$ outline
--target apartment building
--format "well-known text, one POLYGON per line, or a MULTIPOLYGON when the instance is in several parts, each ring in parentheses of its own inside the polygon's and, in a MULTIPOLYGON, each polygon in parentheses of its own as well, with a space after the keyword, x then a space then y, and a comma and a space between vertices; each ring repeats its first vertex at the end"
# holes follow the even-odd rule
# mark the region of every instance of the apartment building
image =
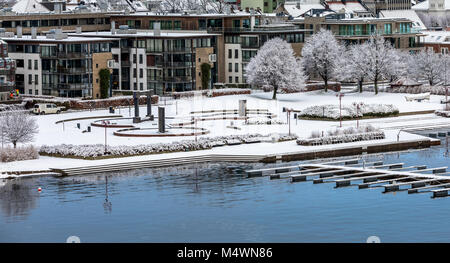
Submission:
POLYGON ((115 91, 151 90, 160 95, 165 93, 196 90, 202 89, 201 84, 201 64, 206 63, 211 64, 211 83, 217 82, 217 63, 216 58, 218 34, 201 31, 177 32, 171 31, 162 31, 158 29, 161 24, 155 23, 155 30, 136 30, 123 25, 117 29, 113 22, 111 31, 93 32, 85 32, 78 34, 70 34, 74 37, 114 39, 111 50, 112 56, 114 61, 112 86, 115 91))
POLYGON ((223 78, 219 81, 228 84, 240 84, 245 83, 245 67, 250 61, 252 57, 256 55, 260 47, 268 40, 272 38, 278 37, 283 39, 290 43, 296 55, 300 57, 306 34, 311 34, 311 30, 305 29, 301 29, 297 25, 285 23, 286 24, 279 24, 252 26, 251 30, 246 30, 224 33, 224 54, 218 54, 218 61, 224 61, 225 68, 225 72, 223 72, 223 78))
POLYGON ((378 14, 380 11, 385 10, 407 10, 411 9, 412 3, 411 5, 411 0, 361 0, 361 3, 365 5, 373 14, 378 14))
POLYGON ((0 100, 4 100, 8 97, 9 93, 15 89, 15 61, 9 57, 8 52, 8 46, 6 42, 0 39, 0 100))
POLYGON ((38 36, 35 29, 32 35, 21 35, 19 27, 19 34, 12 37, 3 37, 3 40, 8 43, 8 51, 10 55, 16 62, 16 71, 15 76, 17 89, 23 94, 42 95, 50 95, 64 97, 88 97, 88 96, 99 97, 99 77, 98 73, 99 69, 107 65, 107 61, 112 59, 111 48, 114 39, 70 37, 58 30, 53 30, 45 36, 38 36))
POLYGON ((329 16, 313 17, 307 17, 300 19, 295 19, 293 23, 298 25, 302 28, 307 28, 316 32, 323 28, 332 31, 338 40, 339 40, 346 44, 359 43, 366 41, 374 34, 380 34, 396 48, 412 51, 420 50, 423 46, 423 41, 424 35, 419 28, 414 27, 411 20, 404 18, 361 18, 355 19, 342 17, 338 14, 334 14, 329 16))

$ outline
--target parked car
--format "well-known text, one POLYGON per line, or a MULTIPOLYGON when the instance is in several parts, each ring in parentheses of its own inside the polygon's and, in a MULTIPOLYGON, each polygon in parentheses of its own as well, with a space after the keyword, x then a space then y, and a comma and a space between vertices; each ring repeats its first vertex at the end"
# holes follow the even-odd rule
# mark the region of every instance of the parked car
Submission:
POLYGON ((62 107, 59 107, 54 104, 47 103, 45 103, 40 104, 35 104, 33 109, 33 113, 42 115, 47 114, 58 114, 66 108, 62 107))

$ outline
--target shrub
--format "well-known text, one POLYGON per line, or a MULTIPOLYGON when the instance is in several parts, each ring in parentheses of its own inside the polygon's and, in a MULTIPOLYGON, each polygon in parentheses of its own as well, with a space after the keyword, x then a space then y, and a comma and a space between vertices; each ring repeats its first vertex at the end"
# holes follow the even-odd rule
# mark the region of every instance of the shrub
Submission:
POLYGON ((32 146, 26 146, 28 147, 23 147, 13 148, 7 147, 2 150, 0 148, 0 161, 3 162, 9 162, 27 160, 38 159, 39 157, 38 151, 32 146))

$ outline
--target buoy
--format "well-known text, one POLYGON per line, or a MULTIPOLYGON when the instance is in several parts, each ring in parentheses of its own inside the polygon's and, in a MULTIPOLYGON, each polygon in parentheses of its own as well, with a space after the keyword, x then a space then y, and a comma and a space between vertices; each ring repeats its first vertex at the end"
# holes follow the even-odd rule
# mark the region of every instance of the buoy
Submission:
POLYGON ((38 192, 41 192, 42 190, 40 186, 38 189, 38 192))

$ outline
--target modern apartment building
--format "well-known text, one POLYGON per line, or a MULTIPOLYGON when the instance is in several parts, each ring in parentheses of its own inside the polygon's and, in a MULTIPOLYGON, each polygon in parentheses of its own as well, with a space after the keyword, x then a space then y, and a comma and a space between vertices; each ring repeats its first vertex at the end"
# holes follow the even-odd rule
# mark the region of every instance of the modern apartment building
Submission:
POLYGON ((333 15, 334 16, 310 17, 306 17, 303 19, 295 19, 293 23, 298 25, 302 28, 307 28, 316 32, 322 28, 332 31, 338 40, 342 41, 346 44, 359 43, 366 41, 374 34, 380 34, 394 46, 394 47, 411 51, 416 51, 423 48, 423 38, 424 36, 419 29, 414 28, 411 20, 404 18, 358 18, 360 19, 343 18, 333 15))
POLYGON ((15 89, 15 61, 9 57, 8 52, 8 46, 6 42, 0 39, 0 100, 4 100, 8 97, 9 93, 15 89))
POLYGON ((411 9, 412 3, 411 5, 411 0, 361 0, 361 3, 365 5, 373 14, 378 14, 380 11, 385 10, 407 10, 411 9))
POLYGON ((105 68, 108 60, 112 60, 111 47, 114 39, 70 37, 58 30, 54 30, 45 36, 29 35, 17 35, 13 37, 3 37, 3 40, 8 43, 8 50, 10 55, 16 62, 16 86, 22 94, 43 95, 51 95, 65 97, 85 97, 89 96, 98 97, 99 91, 99 79, 98 72, 100 68, 105 68))
POLYGON ((99 32, 86 32, 78 34, 70 34, 73 37, 114 39, 111 51, 115 66, 113 68, 114 76, 112 86, 114 91, 152 90, 159 95, 172 92, 197 90, 201 89, 201 64, 206 63, 211 64, 211 83, 217 82, 217 63, 216 58, 218 34, 208 33, 204 31, 175 32, 157 30, 159 23, 155 23, 155 30, 135 30, 122 25, 118 30, 112 23, 112 30, 99 32))
POLYGON ((219 54, 219 61, 224 61, 225 69, 223 73, 224 78, 221 82, 229 84, 240 84, 245 83, 245 67, 253 56, 255 56, 261 46, 268 40, 272 38, 278 37, 283 39, 290 43, 296 55, 300 56, 305 37, 311 31, 309 30, 302 29, 298 26, 293 24, 278 24, 274 25, 265 25, 255 26, 248 30, 229 32, 224 33, 224 54, 219 54))

